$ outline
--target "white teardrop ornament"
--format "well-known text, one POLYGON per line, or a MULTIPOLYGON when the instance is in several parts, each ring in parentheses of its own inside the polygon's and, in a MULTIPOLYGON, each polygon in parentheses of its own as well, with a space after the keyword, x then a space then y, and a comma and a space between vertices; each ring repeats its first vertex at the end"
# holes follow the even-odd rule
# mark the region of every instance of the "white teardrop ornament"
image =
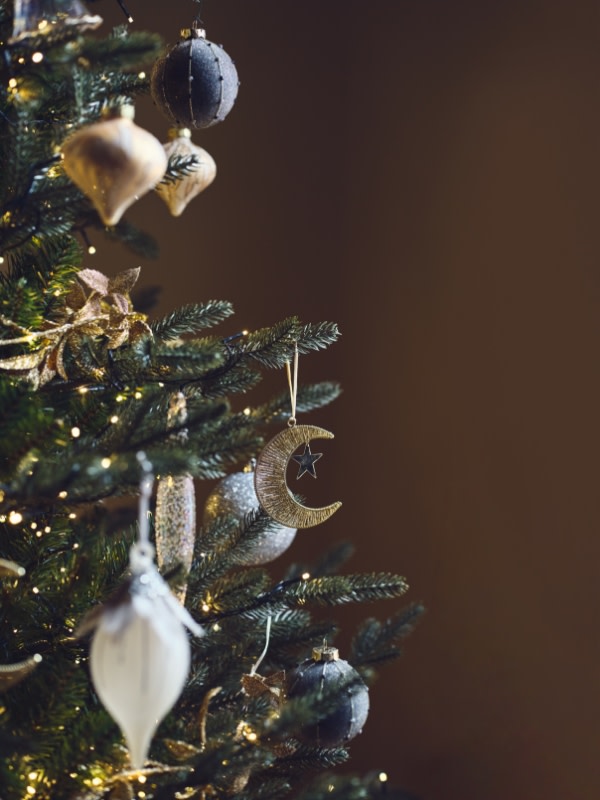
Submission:
POLYGON ((108 603, 82 626, 81 634, 92 627, 96 628, 91 647, 90 666, 93 683, 101 702, 119 725, 127 741, 132 767, 137 770, 144 765, 152 738, 158 725, 177 700, 185 684, 190 664, 190 645, 185 626, 197 635, 203 635, 203 630, 177 601, 155 567, 152 559, 154 551, 149 543, 136 543, 131 550, 131 578, 121 587, 113 601, 108 603))

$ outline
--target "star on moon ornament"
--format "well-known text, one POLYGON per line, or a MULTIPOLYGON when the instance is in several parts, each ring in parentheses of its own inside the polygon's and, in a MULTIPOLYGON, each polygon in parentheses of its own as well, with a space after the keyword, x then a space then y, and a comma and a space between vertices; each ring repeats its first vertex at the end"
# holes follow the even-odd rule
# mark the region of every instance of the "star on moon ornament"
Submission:
POLYGON ((315 462, 322 457, 322 453, 311 453, 310 444, 312 439, 333 439, 334 435, 325 429, 311 425, 297 425, 295 416, 297 391, 298 351, 296 345, 294 357, 294 375, 292 380, 289 362, 286 366, 290 388, 292 411, 287 430, 282 431, 269 441, 258 457, 254 474, 256 494, 263 509, 275 520, 285 526, 296 528, 307 528, 323 523, 341 507, 341 502, 337 501, 327 506, 315 508, 303 505, 293 496, 287 484, 286 475, 288 465, 292 459, 299 464, 298 479, 307 473, 316 478, 315 462), (304 444, 304 452, 299 455, 294 455, 295 451, 304 444))

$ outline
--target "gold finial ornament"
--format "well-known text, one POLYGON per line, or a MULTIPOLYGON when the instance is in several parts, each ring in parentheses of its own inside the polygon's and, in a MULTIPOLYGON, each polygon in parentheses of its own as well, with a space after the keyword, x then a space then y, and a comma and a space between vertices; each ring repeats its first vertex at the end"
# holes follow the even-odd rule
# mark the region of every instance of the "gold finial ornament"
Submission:
POLYGON ((165 180, 156 187, 156 192, 167 205, 172 216, 179 217, 191 201, 214 181, 217 171, 216 163, 208 152, 191 141, 191 132, 189 128, 174 128, 169 131, 170 141, 163 146, 167 159, 178 158, 194 157, 196 161, 192 171, 176 180, 165 180))
POLYGON ((151 134, 133 122, 133 106, 124 105, 117 109, 107 118, 80 129, 66 140, 62 148, 64 170, 71 179, 92 202, 105 225, 112 226, 118 223, 124 213, 135 201, 155 187, 162 178, 167 168, 167 157, 161 143, 151 134))

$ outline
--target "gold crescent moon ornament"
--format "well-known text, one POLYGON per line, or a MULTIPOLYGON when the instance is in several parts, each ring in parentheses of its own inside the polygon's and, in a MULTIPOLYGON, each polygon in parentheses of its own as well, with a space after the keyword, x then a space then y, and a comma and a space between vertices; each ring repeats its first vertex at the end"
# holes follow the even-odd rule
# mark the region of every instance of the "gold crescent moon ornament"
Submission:
POLYGON ((311 425, 294 425, 282 431, 269 441, 258 457, 254 475, 256 493, 260 503, 266 513, 279 523, 289 527, 306 528, 320 524, 333 515, 342 504, 338 501, 327 506, 318 508, 304 506, 295 499, 287 486, 286 473, 290 460, 296 460, 300 466, 298 478, 307 472, 316 478, 314 463, 323 455, 310 452, 310 443, 311 439, 333 439, 334 435, 325 429, 311 425), (295 457, 294 452, 304 444, 304 453, 295 457))

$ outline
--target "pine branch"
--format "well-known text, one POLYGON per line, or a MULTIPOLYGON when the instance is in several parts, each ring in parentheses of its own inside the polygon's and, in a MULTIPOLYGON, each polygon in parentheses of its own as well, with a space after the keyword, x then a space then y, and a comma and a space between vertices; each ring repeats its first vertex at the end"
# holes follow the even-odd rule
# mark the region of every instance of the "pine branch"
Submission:
POLYGON ((365 620, 357 631, 352 641, 351 650, 351 659, 354 667, 369 667, 397 657, 401 655, 400 641, 412 632, 418 620, 424 612, 423 605, 413 603, 395 614, 383 623, 373 618, 365 620))
POLYGON ((249 334, 238 346, 239 353, 251 357, 266 367, 275 368, 283 367, 287 361, 292 361, 295 344, 299 353, 304 354, 314 350, 320 350, 335 342, 340 335, 336 324, 325 322, 314 324, 301 324, 296 317, 291 317, 276 324, 272 327, 258 330, 249 334))
POLYGON ((233 314, 233 306, 227 301, 211 300, 201 304, 190 304, 179 308, 151 324, 152 332, 156 338, 163 341, 174 340, 183 335, 195 333, 203 329, 215 326, 233 314))
POLYGON ((374 573, 343 576, 335 576, 314 578, 290 585, 286 589, 283 594, 288 602, 295 604, 303 605, 308 602, 326 606, 342 605, 353 602, 373 601, 398 597, 404 594, 408 588, 406 581, 400 576, 384 573, 374 573))
MULTIPOLYGON (((315 384, 298 386, 296 410, 298 414, 303 414, 325 406, 334 401, 340 395, 342 390, 340 384, 333 382, 323 382, 315 384)), ((252 413, 254 417, 268 423, 286 423, 291 413, 289 392, 284 392, 267 403, 256 408, 252 413)))
POLYGON ((201 162, 197 155, 183 155, 177 153, 170 155, 166 172, 161 181, 161 184, 171 184, 175 183, 183 178, 192 174, 196 171, 201 162))
POLYGON ((301 745, 290 755, 278 758, 270 769, 276 774, 294 774, 296 770, 303 772, 324 769, 329 769, 344 763, 349 759, 349 753, 344 747, 334 748, 313 747, 306 745, 301 745))

